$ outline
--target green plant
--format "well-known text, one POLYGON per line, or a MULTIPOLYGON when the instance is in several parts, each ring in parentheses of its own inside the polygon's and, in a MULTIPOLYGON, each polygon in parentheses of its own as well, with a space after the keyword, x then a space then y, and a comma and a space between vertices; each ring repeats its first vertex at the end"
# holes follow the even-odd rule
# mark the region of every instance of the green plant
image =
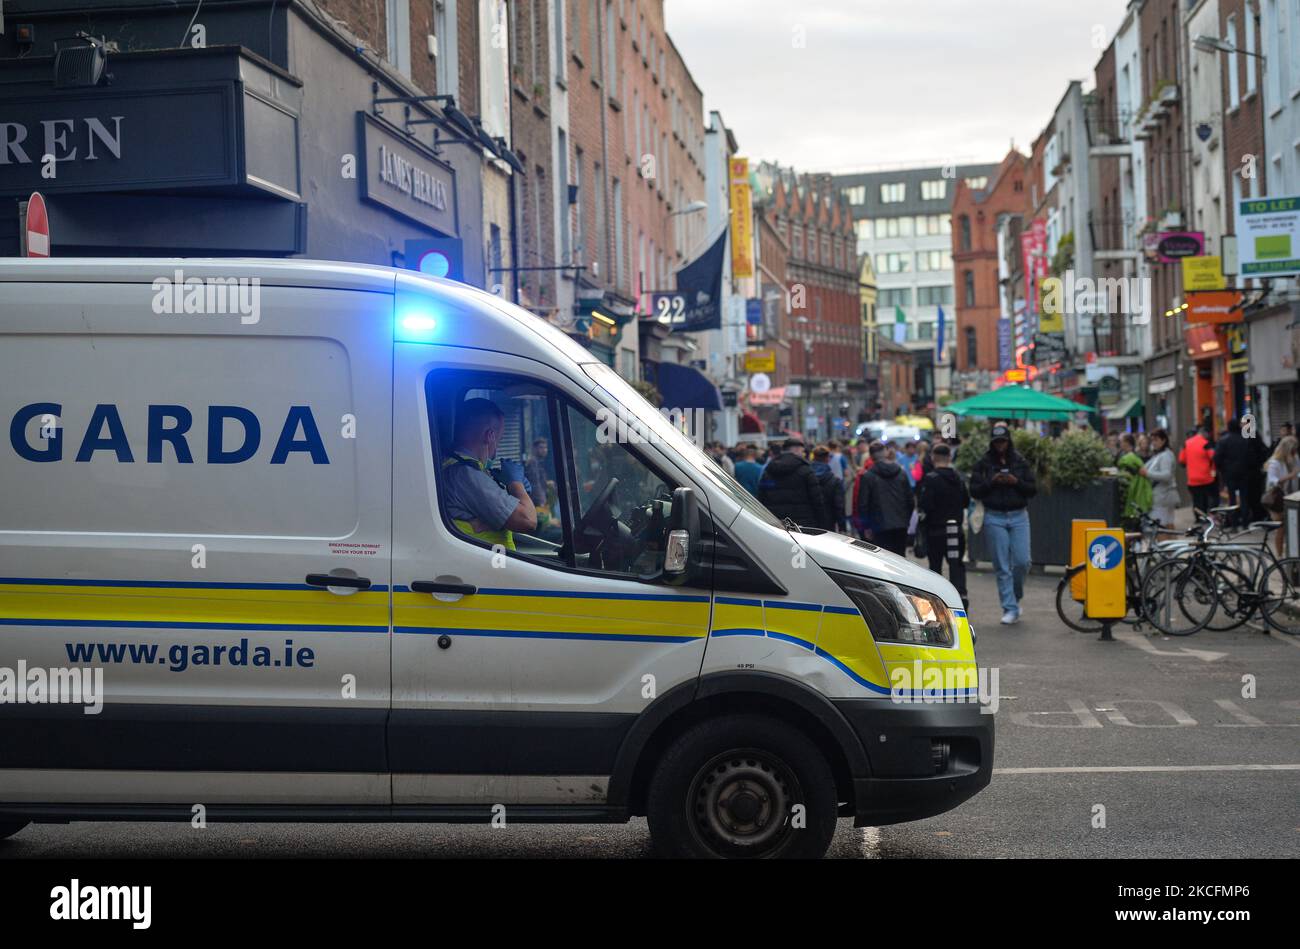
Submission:
POLYGON ((1068 489, 1081 489, 1096 480, 1102 467, 1113 464, 1113 460, 1100 435, 1092 429, 1067 431, 1057 439, 1052 453, 1051 478, 1053 484, 1068 489))
POLYGON ((1070 231, 1059 240, 1056 252, 1050 264, 1051 273, 1055 276, 1060 277, 1073 266, 1075 245, 1074 231, 1070 231))
POLYGON ((1054 480, 1054 472, 1056 441, 1050 437, 1022 429, 1015 429, 1012 434, 1012 441, 1015 451, 1027 460, 1039 487, 1044 490, 1050 490, 1054 480))
POLYGON ((964 474, 969 475, 977 461, 987 452, 989 443, 989 424, 982 420, 962 419, 959 423, 959 434, 961 439, 954 461, 954 466, 964 474))

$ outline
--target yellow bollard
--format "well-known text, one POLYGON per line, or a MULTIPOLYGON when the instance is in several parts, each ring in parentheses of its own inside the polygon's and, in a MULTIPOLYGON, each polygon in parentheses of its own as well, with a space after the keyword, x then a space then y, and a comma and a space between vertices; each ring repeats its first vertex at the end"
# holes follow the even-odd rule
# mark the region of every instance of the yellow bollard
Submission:
POLYGON ((1085 613, 1090 619, 1103 620, 1102 640, 1111 640, 1111 621, 1122 619, 1126 612, 1126 591, 1124 533, 1121 528, 1093 528, 1086 531, 1086 547, 1085 551, 1087 583, 1085 602, 1085 613))
MULTIPOLYGON (((1086 530, 1096 528, 1104 528, 1108 526, 1104 520, 1088 519, 1073 519, 1071 529, 1070 566, 1083 563, 1085 559, 1086 543, 1086 530)), ((1082 603, 1085 599, 1087 571, 1083 571, 1072 578, 1070 590, 1072 599, 1082 603)))

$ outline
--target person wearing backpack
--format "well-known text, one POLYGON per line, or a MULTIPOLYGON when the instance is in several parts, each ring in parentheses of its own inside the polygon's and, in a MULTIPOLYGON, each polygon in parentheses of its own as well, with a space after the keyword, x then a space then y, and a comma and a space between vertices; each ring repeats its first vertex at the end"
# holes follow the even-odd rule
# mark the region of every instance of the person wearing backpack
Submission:
POLYGON ((963 519, 970 502, 969 490, 961 476, 952 466, 952 450, 948 445, 941 443, 934 446, 930 453, 932 468, 921 480, 917 493, 917 507, 922 519, 917 533, 924 532, 929 569, 941 575, 946 561, 949 579, 960 595, 964 605, 969 606, 964 562, 965 542, 963 519))
POLYGON ((904 469, 895 461, 895 447, 891 444, 882 447, 873 454, 873 463, 864 480, 857 510, 870 529, 872 542, 898 555, 905 557, 909 525, 914 507, 913 491, 904 469))

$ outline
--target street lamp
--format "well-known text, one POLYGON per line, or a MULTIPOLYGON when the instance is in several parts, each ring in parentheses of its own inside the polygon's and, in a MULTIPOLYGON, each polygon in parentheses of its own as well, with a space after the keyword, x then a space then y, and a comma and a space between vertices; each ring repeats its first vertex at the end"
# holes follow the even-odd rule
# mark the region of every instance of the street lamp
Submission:
POLYGON ((670 212, 670 216, 674 216, 693 213, 703 210, 707 210, 708 206, 707 202, 701 200, 697 200, 692 202, 688 205, 680 209, 670 212))
POLYGON ((1199 50, 1209 52, 1232 53, 1239 53, 1265 60, 1265 56, 1248 50, 1240 49, 1220 38, 1204 34, 1200 34, 1193 39, 1193 46, 1199 50))

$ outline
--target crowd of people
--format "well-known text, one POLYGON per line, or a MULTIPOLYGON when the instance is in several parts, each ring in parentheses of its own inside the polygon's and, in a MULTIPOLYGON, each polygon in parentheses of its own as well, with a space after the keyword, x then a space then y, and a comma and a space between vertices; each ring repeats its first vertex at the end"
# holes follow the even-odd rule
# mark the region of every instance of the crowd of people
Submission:
MULTIPOLYGON (((729 449, 717 442, 707 446, 708 453, 776 516, 795 525, 850 534, 905 557, 909 548, 935 572, 944 571, 967 604, 965 565, 967 525, 984 533, 995 572, 1003 625, 1018 623, 1030 557, 1029 501, 1038 490, 1032 466, 1015 449, 1008 424, 992 425, 988 451, 974 463, 968 480, 953 467, 959 439, 934 438, 900 443, 859 440, 851 444, 833 440, 809 447, 800 437, 762 447, 746 442, 729 449)), ((1300 447, 1291 424, 1284 425, 1275 442, 1245 435, 1240 420, 1231 419, 1217 442, 1206 426, 1191 430, 1176 453, 1166 430, 1108 435, 1105 442, 1124 481, 1124 519, 1132 525, 1144 514, 1171 528, 1179 505, 1178 468, 1184 469, 1193 506, 1205 512, 1221 504, 1239 505, 1234 517, 1241 526, 1263 519, 1281 520, 1284 496, 1300 487, 1300 447)), ((1280 556, 1283 531, 1274 536, 1280 556)))
MULTIPOLYGON (((1115 459, 1115 465, 1126 478, 1124 517, 1132 525, 1143 513, 1171 528, 1179 499, 1175 467, 1184 467, 1192 506, 1204 512, 1220 506, 1236 506, 1229 522, 1243 528, 1256 521, 1282 519, 1284 497, 1300 485, 1300 446, 1291 423, 1284 423, 1275 442, 1255 432, 1245 432, 1240 419, 1230 418, 1217 441, 1206 424, 1189 430, 1176 456, 1167 432, 1160 428, 1149 433, 1110 435, 1106 442, 1115 459)), ((1280 557, 1283 544, 1283 531, 1275 531, 1273 542, 1280 557)))

